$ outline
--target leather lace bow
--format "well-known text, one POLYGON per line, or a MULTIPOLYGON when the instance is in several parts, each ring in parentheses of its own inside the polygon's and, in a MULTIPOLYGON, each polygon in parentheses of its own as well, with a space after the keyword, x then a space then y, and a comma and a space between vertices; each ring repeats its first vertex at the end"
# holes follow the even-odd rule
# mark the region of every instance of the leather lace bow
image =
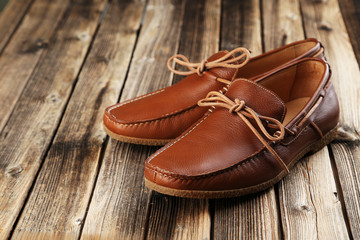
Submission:
POLYGON ((168 69, 174 73, 180 75, 189 75, 195 73, 202 77, 203 72, 212 68, 221 67, 237 69, 243 67, 249 61, 250 57, 250 53, 248 49, 240 47, 235 49, 230 52, 226 53, 225 55, 218 59, 211 61, 203 60, 199 63, 191 63, 188 58, 181 54, 175 55, 170 58, 167 63, 168 69), (184 66, 190 70, 188 71, 184 71, 176 70, 172 65, 172 60, 177 64, 184 66), (241 54, 235 57, 232 56, 237 53, 241 54), (239 63, 237 62, 243 60, 239 63))
POLYGON ((269 117, 259 115, 253 110, 249 107, 245 105, 245 101, 237 99, 233 101, 224 95, 216 91, 212 91, 207 95, 205 99, 200 100, 198 103, 199 106, 216 106, 223 107, 229 109, 229 113, 236 113, 245 123, 252 131, 255 135, 263 144, 275 158, 278 162, 284 169, 288 174, 289 170, 286 165, 280 157, 253 125, 248 119, 253 119, 263 134, 268 140, 273 141, 279 141, 283 139, 285 134, 285 129, 283 125, 276 119, 269 117), (278 130, 272 136, 266 129, 263 123, 263 121, 267 122, 267 127, 278 130))

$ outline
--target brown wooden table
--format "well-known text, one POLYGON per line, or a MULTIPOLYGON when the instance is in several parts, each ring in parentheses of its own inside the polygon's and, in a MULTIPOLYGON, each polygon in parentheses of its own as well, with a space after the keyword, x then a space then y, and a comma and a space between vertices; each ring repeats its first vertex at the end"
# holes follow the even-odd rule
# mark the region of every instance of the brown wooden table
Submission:
POLYGON ((360 2, 356 0, 251 0, 244 1, 218 0, 129 0, 125 1, 87 0, 1 0, 0 29, 0 239, 249 239, 360 239, 360 117, 359 112, 360 94, 360 2), (144 160, 158 148, 126 144, 109 139, 102 128, 102 117, 105 106, 172 84, 182 78, 172 76, 166 67, 166 60, 174 54, 181 53, 189 57, 191 61, 198 61, 220 49, 232 49, 239 46, 249 47, 254 55, 306 37, 315 37, 323 42, 326 56, 333 69, 333 79, 341 104, 340 134, 337 140, 314 155, 305 157, 286 178, 269 190, 256 194, 239 198, 214 200, 191 200, 165 196, 146 189, 143 180, 144 160))

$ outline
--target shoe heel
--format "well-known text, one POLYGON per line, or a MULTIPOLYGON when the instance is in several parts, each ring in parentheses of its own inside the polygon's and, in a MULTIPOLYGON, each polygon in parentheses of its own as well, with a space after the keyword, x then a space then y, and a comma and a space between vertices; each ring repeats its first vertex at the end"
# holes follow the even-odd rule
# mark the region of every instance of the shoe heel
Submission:
POLYGON ((322 139, 315 143, 313 145, 310 151, 310 153, 314 153, 320 150, 324 147, 326 146, 334 140, 337 136, 337 132, 338 126, 336 126, 336 127, 328 132, 322 139))

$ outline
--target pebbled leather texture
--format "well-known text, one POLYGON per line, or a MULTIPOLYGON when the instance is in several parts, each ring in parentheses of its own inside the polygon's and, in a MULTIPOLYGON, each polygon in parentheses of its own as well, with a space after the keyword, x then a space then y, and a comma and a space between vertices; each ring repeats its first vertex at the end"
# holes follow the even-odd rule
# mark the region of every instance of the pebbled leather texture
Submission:
MULTIPOLYGON (((176 84, 111 106, 106 108, 103 119, 104 125, 110 132, 119 135, 132 138, 152 140, 173 139, 178 136, 203 116, 207 109, 198 107, 196 102, 205 97, 208 92, 221 90, 225 92, 227 85, 216 80, 218 78, 230 80, 241 77, 245 77, 254 80, 267 75, 279 68, 296 60, 316 55, 322 48, 321 44, 315 39, 308 39, 290 44, 250 59, 247 65, 238 70, 227 68, 215 68, 204 72, 202 78, 196 74, 189 75, 176 84)), ((222 51, 215 54, 208 59, 209 61, 220 58, 226 53, 222 51)), ((319 57, 323 57, 322 53, 319 57)))
MULTIPOLYGON (((145 167, 145 178, 156 185, 177 190, 202 191, 222 191, 244 189, 263 184, 272 180, 285 171, 239 116, 225 108, 217 107, 211 109, 198 121, 191 127, 177 138, 160 149, 146 160, 145 167)), ((257 114, 274 118, 282 122, 287 130, 284 138, 276 142, 267 141, 288 167, 298 159, 300 154, 316 142, 321 141, 323 137, 337 126, 339 119, 339 107, 337 97, 330 79, 331 75, 328 64, 323 59, 313 58, 307 58, 296 61, 254 81, 246 79, 237 79, 231 83, 225 96, 233 100, 237 99, 245 101, 246 106, 251 107, 257 114)))

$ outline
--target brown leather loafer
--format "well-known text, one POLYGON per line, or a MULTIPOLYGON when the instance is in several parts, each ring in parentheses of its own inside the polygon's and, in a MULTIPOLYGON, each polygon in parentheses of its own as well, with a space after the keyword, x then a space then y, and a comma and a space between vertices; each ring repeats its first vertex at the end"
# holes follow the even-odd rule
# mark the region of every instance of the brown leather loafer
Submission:
POLYGON ((193 198, 218 198, 238 196, 256 192, 267 188, 273 185, 286 175, 294 164, 307 153, 319 150, 335 138, 339 115, 339 109, 337 97, 330 79, 330 70, 326 62, 320 59, 311 58, 300 60, 267 76, 260 78, 256 82, 245 79, 238 79, 233 82, 225 95, 215 91, 210 92, 205 99, 199 101, 199 105, 209 110, 199 121, 177 138, 159 150, 146 161, 145 170, 145 180, 148 187, 156 191, 170 195, 193 198))
POLYGON ((201 99, 205 97, 208 92, 213 91, 226 91, 228 85, 233 79, 241 77, 253 80, 261 76, 267 75, 286 65, 303 58, 312 56, 319 57, 323 57, 323 49, 320 43, 315 39, 307 39, 287 45, 256 57, 249 59, 249 55, 247 50, 243 48, 236 49, 229 53, 225 51, 218 52, 207 60, 200 63, 190 63, 187 58, 182 55, 177 55, 169 59, 168 66, 175 74, 189 75, 176 84, 142 96, 108 107, 106 110, 103 118, 104 128, 110 137, 126 142, 139 144, 152 145, 163 145, 180 135, 184 131, 203 116, 207 109, 198 107, 197 102, 201 99), (172 59, 176 63, 184 66, 188 68, 187 72, 178 71, 172 68, 171 63, 172 59), (241 53, 237 58, 232 54, 236 52, 241 53))

